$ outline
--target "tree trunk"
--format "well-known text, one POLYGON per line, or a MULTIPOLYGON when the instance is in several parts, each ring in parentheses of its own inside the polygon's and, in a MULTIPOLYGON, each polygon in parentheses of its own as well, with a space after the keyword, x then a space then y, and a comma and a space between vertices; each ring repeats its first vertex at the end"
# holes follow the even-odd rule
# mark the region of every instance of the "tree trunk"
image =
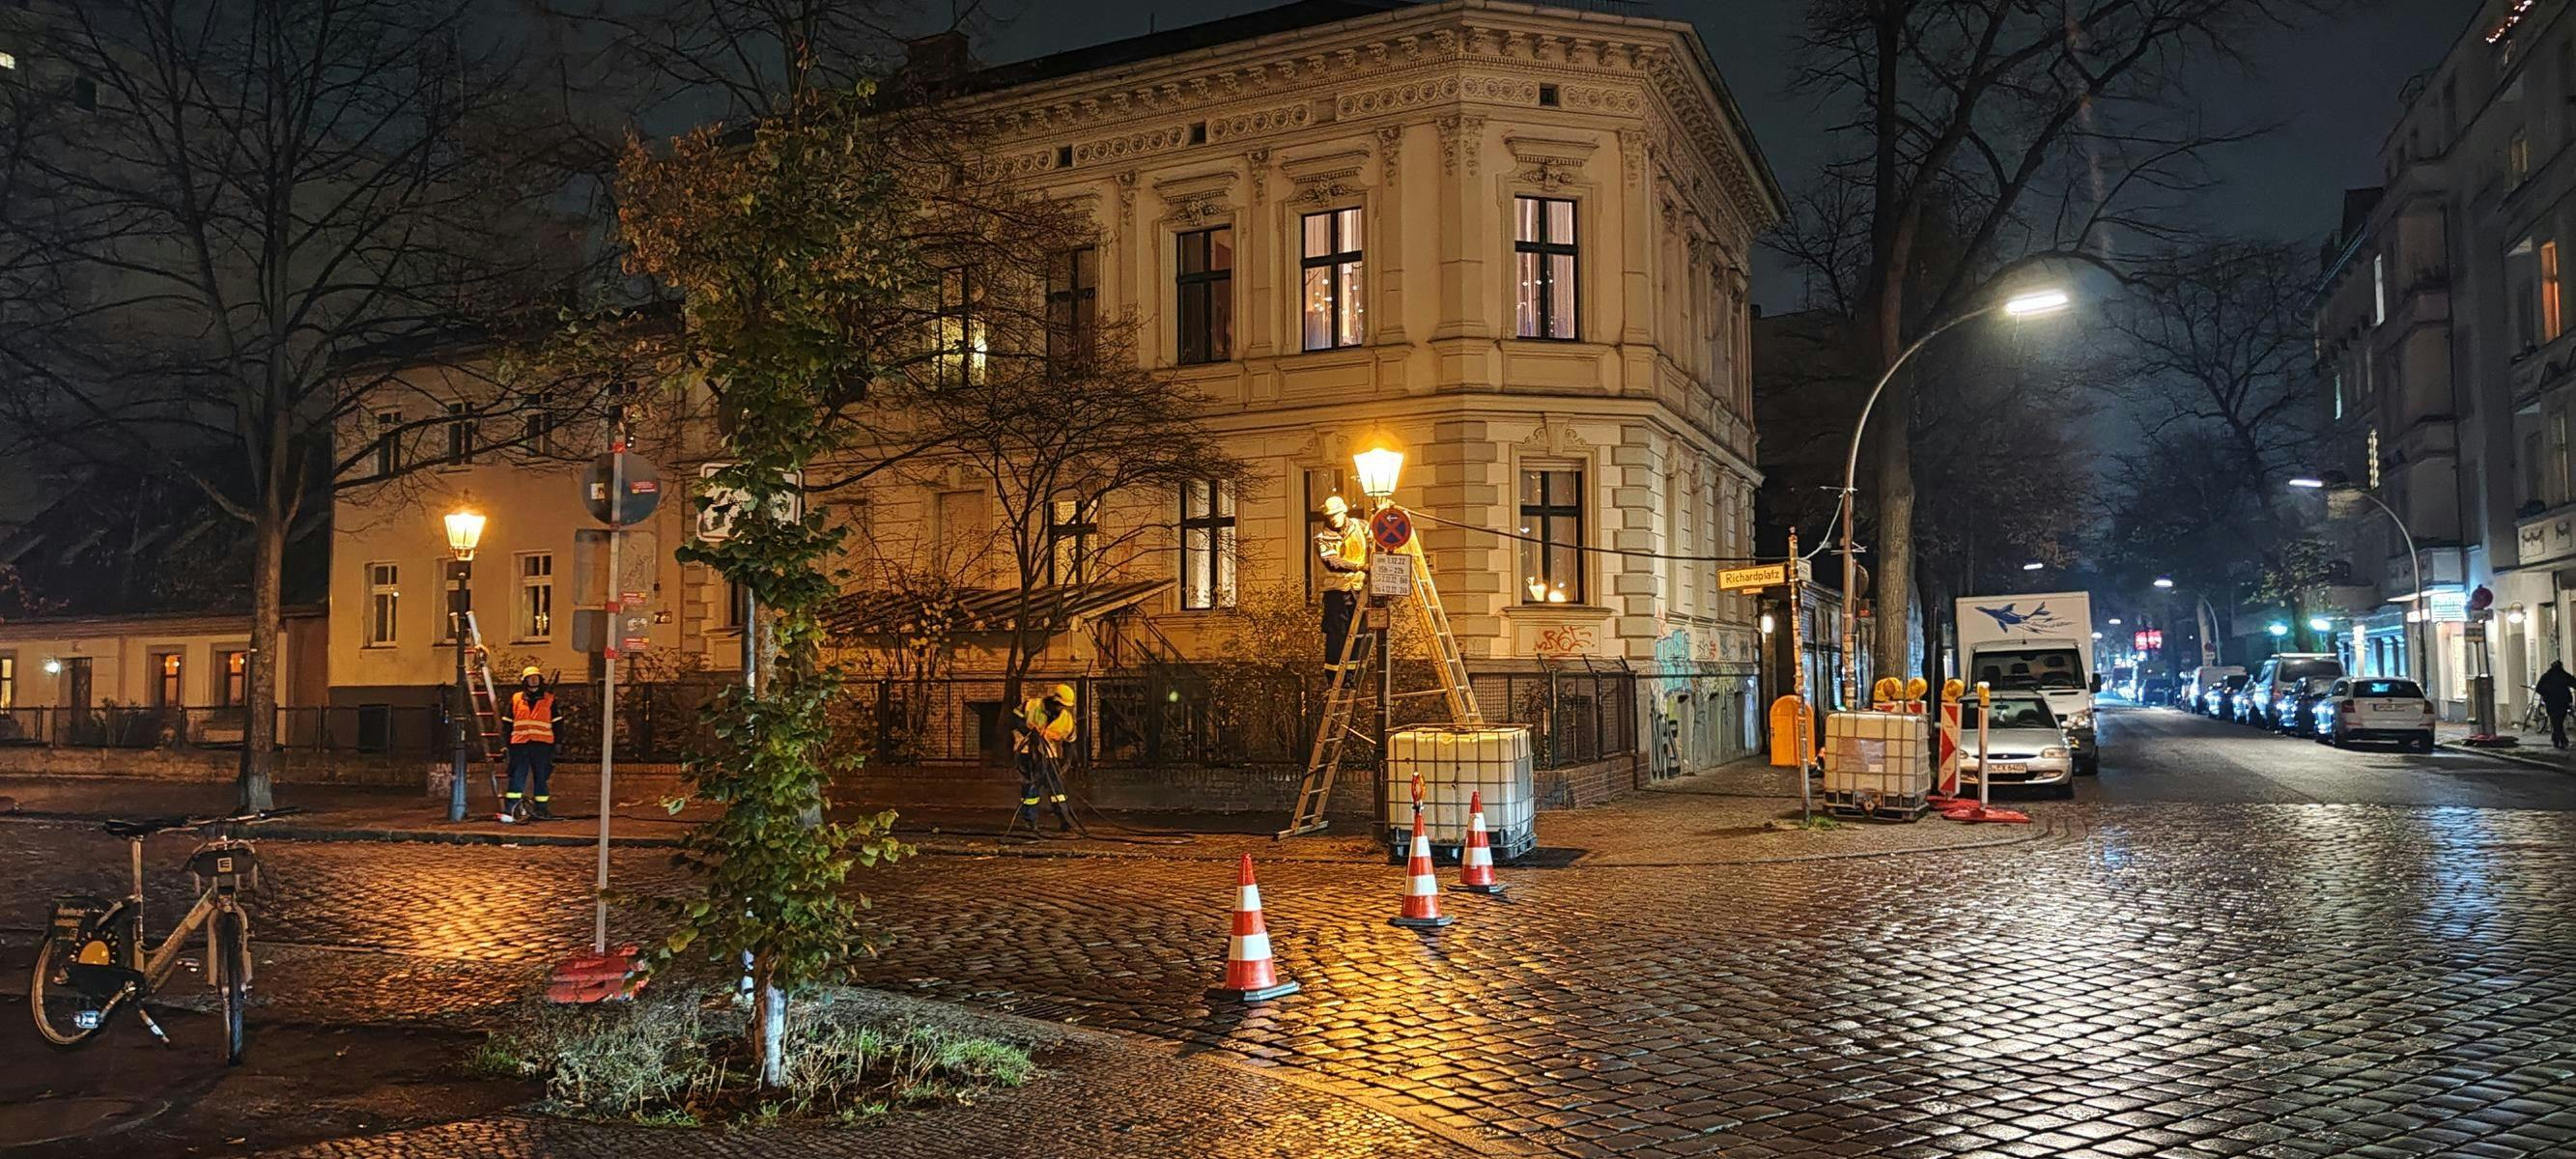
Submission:
POLYGON ((248 813, 274 808, 273 777, 276 753, 279 682, 283 644, 283 558, 286 546, 288 521, 272 501, 264 506, 252 529, 255 550, 249 651, 245 665, 244 703, 246 716, 238 779, 238 807, 248 813))
POLYGON ((1873 466, 1878 497, 1876 527, 1874 531, 1869 599, 1875 614, 1876 631, 1872 647, 1874 670, 1882 676, 1915 676, 1909 644, 1915 551, 1911 540, 1915 490, 1911 464, 1910 387, 1902 375, 1890 385, 1869 438, 1874 440, 1873 466))
POLYGON ((768 1090, 786 1086, 784 1050, 786 999, 784 991, 773 982, 773 970, 765 959, 755 963, 753 974, 756 981, 749 1033, 758 1067, 760 1085, 768 1090))

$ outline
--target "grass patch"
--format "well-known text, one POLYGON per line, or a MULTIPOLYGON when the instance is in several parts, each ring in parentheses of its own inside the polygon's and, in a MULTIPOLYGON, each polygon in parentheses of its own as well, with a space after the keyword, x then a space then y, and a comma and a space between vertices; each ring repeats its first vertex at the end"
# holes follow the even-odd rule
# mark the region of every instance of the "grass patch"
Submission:
POLYGON ((725 990, 693 991, 675 987, 620 1006, 560 1007, 531 1001, 520 1026, 490 1035, 463 1063, 469 1073, 491 1077, 535 1077, 545 1082, 547 1109, 571 1116, 673 1126, 815 1122, 852 1125, 875 1121, 907 1105, 971 1102, 990 1090, 1022 1086, 1038 1073, 1026 1046, 930 1026, 890 1023, 842 990, 818 988, 791 1001, 786 1032, 785 1087, 763 1091, 744 1033, 749 1018, 725 990))

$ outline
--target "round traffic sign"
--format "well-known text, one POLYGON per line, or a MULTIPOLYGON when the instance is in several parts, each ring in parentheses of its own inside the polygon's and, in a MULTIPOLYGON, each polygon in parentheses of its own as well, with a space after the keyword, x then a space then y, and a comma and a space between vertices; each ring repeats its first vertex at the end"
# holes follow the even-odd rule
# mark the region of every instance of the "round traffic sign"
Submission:
POLYGON ((1413 538, 1413 529, 1409 516, 1399 507, 1389 506, 1370 516, 1369 527, 1373 539, 1378 549, 1391 552, 1403 550, 1413 538))
POLYGON ((624 526, 642 522, 654 511, 660 498, 660 475, 651 463, 634 454, 620 452, 597 456, 589 465, 582 484, 583 501, 593 518, 613 526, 624 526), (613 480, 622 481, 621 493, 613 503, 610 494, 613 480))

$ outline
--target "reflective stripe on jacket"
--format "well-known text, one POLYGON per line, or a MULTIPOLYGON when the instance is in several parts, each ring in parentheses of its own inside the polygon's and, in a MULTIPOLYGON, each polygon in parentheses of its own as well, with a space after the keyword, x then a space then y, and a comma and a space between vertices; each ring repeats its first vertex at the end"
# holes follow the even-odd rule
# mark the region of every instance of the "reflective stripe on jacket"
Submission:
POLYGON ((554 697, 550 692, 531 699, 526 691, 518 691, 511 696, 511 727, 509 743, 555 743, 554 697))
MULTIPOLYGON (((1363 520, 1354 516, 1347 518, 1338 540, 1325 555, 1345 566, 1350 570, 1327 569, 1322 579, 1323 588, 1330 591, 1359 592, 1366 590, 1368 582, 1367 566, 1369 543, 1363 520)), ((1328 527, 1324 530, 1327 537, 1336 534, 1328 527)))

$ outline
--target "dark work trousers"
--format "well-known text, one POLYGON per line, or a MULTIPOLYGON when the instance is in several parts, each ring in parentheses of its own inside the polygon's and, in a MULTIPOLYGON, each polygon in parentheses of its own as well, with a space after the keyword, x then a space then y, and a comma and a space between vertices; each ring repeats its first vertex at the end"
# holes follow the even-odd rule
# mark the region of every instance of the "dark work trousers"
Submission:
POLYGON ((522 742, 508 745, 508 785, 505 800, 514 802, 530 796, 538 804, 550 801, 549 782, 555 759, 555 745, 547 742, 522 742))
POLYGON ((2549 719, 2554 748, 2561 750, 2567 749, 2569 745, 2566 728, 2571 706, 2567 704, 2544 702, 2544 708, 2549 719))
POLYGON ((1322 629, 1325 661, 1328 667, 1337 669, 1343 661, 1342 649, 1359 606, 1360 593, 1351 591, 1327 590, 1323 595, 1322 629))
POLYGON ((1034 829, 1039 819, 1038 807, 1042 801, 1049 805, 1061 829, 1070 830, 1073 824, 1066 805, 1067 797, 1056 762, 1033 748, 1017 755, 1021 781, 1019 819, 1034 829))

